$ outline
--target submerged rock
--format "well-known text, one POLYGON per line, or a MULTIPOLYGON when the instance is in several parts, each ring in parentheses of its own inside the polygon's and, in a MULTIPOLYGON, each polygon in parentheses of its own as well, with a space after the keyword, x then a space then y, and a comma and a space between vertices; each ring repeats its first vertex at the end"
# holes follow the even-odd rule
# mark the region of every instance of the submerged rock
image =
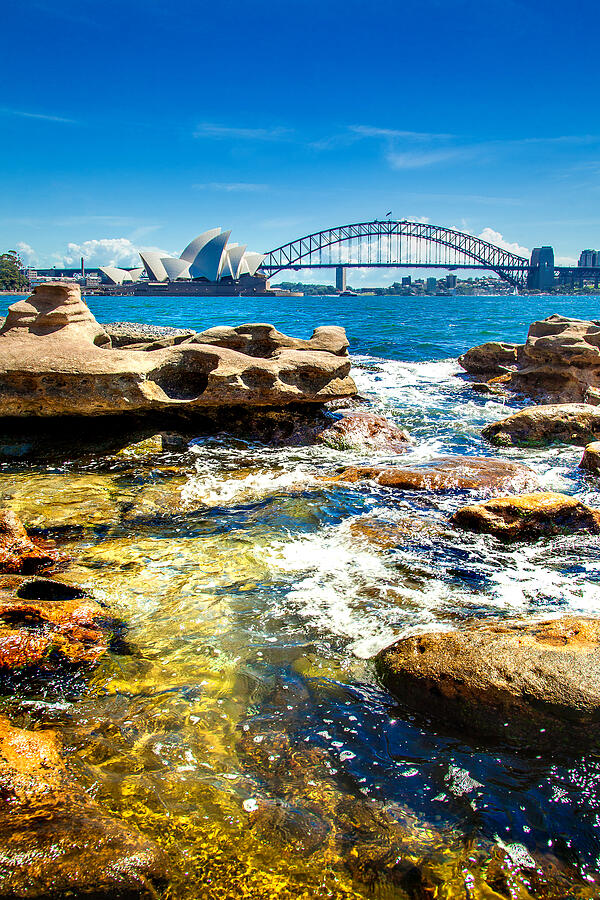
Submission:
POLYGON ((351 378, 345 333, 340 327, 318 328, 308 342, 280 336, 271 326, 247 326, 243 352, 219 345, 219 338, 208 343, 201 336, 182 343, 148 352, 112 348, 109 334, 98 324, 82 299, 78 285, 51 283, 36 287, 31 297, 12 305, 0 333, 0 416, 11 417, 100 416, 157 411, 183 412, 234 406, 285 406, 292 403, 313 404, 356 394, 356 388, 351 378))
POLYGON ((383 486, 401 490, 408 490, 440 492, 449 491, 475 491, 483 493, 496 492, 503 490, 525 490, 537 486, 537 478, 534 472, 523 465, 505 460, 484 457, 452 456, 435 459, 426 465, 412 468, 394 467, 355 467, 346 469, 341 473, 328 479, 332 481, 356 483, 363 480, 370 479, 383 486))
POLYGON ((416 516, 405 516, 392 522, 383 520, 373 517, 362 517, 354 521, 350 526, 350 531, 353 536, 364 539, 369 543, 383 550, 390 549, 417 537, 440 537, 443 533, 443 527, 435 520, 420 518, 416 516))
POLYGON ((595 441, 588 444, 585 448, 583 457, 580 464, 580 468, 595 473, 600 473, 600 441, 595 441))
POLYGON ((506 372, 507 368, 516 366, 519 355, 523 345, 504 342, 487 342, 469 350, 459 357, 458 361, 462 368, 470 374, 479 375, 500 375, 506 372))
POLYGON ((580 749, 582 745, 600 747, 600 619, 566 617, 537 623, 511 622, 472 626, 459 632, 433 633, 402 639, 379 653, 375 659, 376 669, 387 688, 405 705, 473 733, 508 741, 525 742, 531 751, 545 750, 580 749))
POLYGON ((7 573, 33 574, 39 572, 46 572, 52 569, 62 558, 58 551, 42 546, 30 539, 23 524, 15 513, 10 510, 0 510, 0 572, 7 573))
POLYGON ((112 639, 122 630, 122 623, 97 603, 86 597, 83 589, 49 579, 0 576, 0 673, 32 670, 43 672, 55 672, 67 668, 95 665, 108 650, 112 639))
POLYGON ((493 444, 499 446, 538 446, 554 442, 559 442, 584 446, 600 436, 600 408, 583 403, 565 403, 535 406, 524 409, 483 429, 482 434, 493 444))
POLYGON ((316 438, 319 443, 323 443, 335 449, 371 449, 388 450, 394 452, 406 452, 410 445, 410 438, 407 432, 392 425, 386 418, 367 411, 356 410, 347 413, 318 433, 316 438))
POLYGON ((600 510, 592 509, 571 496, 552 492, 541 492, 524 495, 494 498, 479 504, 460 508, 451 518, 452 524, 470 531, 492 534, 498 537, 512 539, 532 539, 549 535, 579 533, 600 533, 600 510))
POLYGON ((12 727, 6 719, 0 718, 0 889, 2 898, 23 898, 93 897, 97 898, 150 898, 156 896, 155 888, 166 883, 168 874, 165 856, 158 846, 133 829, 121 823, 90 799, 69 773, 62 758, 59 738, 53 730, 30 731, 12 727))

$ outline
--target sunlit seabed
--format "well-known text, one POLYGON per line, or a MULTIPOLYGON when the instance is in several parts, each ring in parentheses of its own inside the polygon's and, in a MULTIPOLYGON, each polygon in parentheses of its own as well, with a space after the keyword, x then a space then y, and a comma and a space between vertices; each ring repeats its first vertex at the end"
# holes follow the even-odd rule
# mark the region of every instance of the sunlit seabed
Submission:
MULTIPOLYGON (((407 864, 429 855, 441 897, 495 897, 481 882, 481 859, 494 847, 507 847, 515 867, 511 897, 532 897, 519 879, 518 864, 554 854, 577 869, 569 897, 599 896, 589 880, 600 866, 598 807, 600 760, 563 761, 521 757, 465 742, 399 710, 375 679, 369 657, 397 637, 433 628, 454 628, 470 616, 595 614, 600 605, 600 551, 597 538, 566 537, 509 547, 487 536, 465 535, 448 527, 449 514, 465 502, 465 495, 400 494, 368 483, 344 486, 324 479, 349 464, 399 461, 389 456, 323 447, 276 449, 222 437, 195 440, 187 456, 165 456, 164 464, 132 471, 83 470, 75 465, 0 473, 0 494, 29 524, 49 532, 75 559, 64 577, 84 584, 115 607, 129 625, 130 654, 107 657, 86 691, 42 687, 37 696, 4 698, 4 706, 19 723, 56 724, 63 733, 74 770, 99 800, 161 843, 171 854, 175 874, 167 895, 174 897, 405 897, 408 888, 391 863, 401 850, 407 864), (398 527, 399 545, 385 550, 352 526, 365 517, 398 527)), ((473 393, 453 359, 408 362, 362 353, 354 357, 356 383, 373 408, 409 431, 414 442, 402 465, 449 453, 496 454, 480 437, 481 429, 519 406, 473 393)), ((543 488, 566 491, 600 507, 598 483, 578 470, 581 449, 497 451, 536 470, 543 488)))

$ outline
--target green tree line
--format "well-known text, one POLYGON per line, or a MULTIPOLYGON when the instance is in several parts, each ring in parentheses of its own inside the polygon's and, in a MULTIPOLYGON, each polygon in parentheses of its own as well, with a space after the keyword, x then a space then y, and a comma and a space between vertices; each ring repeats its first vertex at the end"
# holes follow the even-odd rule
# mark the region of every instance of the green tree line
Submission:
POLYGON ((16 251, 10 251, 0 254, 0 290, 19 291, 26 290, 29 285, 28 280, 25 274, 22 261, 16 251))

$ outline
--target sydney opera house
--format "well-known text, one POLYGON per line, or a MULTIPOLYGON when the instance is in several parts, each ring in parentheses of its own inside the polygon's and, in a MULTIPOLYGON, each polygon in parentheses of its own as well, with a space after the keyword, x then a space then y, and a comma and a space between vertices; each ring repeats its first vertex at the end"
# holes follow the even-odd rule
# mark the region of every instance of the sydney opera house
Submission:
POLYGON ((213 228, 201 234, 188 244, 179 257, 162 256, 159 252, 145 251, 139 253, 143 266, 129 270, 110 266, 99 267, 108 284, 121 285, 143 281, 145 288, 149 283, 182 286, 193 281, 196 288, 202 283, 224 287, 243 283, 248 287, 266 285, 266 278, 255 276, 265 255, 247 250, 246 245, 228 242, 231 232, 213 228))

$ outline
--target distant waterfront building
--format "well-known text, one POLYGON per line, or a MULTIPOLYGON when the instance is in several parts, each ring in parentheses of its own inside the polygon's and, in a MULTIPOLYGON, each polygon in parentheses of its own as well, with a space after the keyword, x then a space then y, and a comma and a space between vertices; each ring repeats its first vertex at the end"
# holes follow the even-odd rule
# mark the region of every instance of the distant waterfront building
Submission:
POLYGON ((435 293, 437 289, 437 279, 434 277, 429 277, 426 281, 426 289, 427 293, 435 293))
POLYGON ((412 277, 409 275, 410 276, 406 276, 402 277, 401 281, 402 287, 410 287, 412 282, 412 277))
POLYGON ((263 254, 246 250, 247 245, 228 243, 231 231, 224 231, 219 227, 206 231, 191 241, 184 249, 179 257, 162 256, 158 251, 140 251, 140 257, 144 267, 130 270, 109 266, 99 267, 109 283, 117 285, 137 281, 144 277, 144 271, 149 281, 157 283, 169 283, 195 280, 199 279, 213 283, 224 281, 236 282, 243 276, 254 277, 264 258, 263 254))
POLYGON ((451 290, 455 289, 457 285, 457 276, 453 274, 448 274, 445 279, 446 287, 451 290))

